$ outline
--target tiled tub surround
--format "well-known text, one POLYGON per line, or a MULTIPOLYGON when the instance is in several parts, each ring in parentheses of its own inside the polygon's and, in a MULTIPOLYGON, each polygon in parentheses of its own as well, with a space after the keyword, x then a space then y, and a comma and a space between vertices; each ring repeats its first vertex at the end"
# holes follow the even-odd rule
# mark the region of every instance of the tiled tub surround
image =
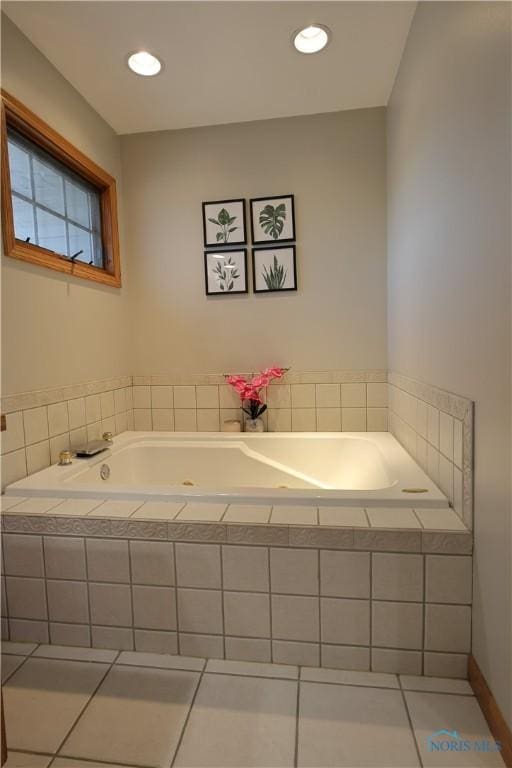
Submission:
POLYGON ((406 377, 390 371, 389 376, 389 430, 402 444, 431 479, 438 485, 448 498, 452 506, 468 527, 473 527, 473 401, 406 377))
POLYGON ((90 440, 99 439, 106 430, 117 434, 133 428, 133 413, 132 376, 89 382, 84 384, 11 396, 2 398, 1 412, 6 415, 6 431, 1 434, 2 468, 2 489, 14 482, 58 462, 59 451, 75 448, 90 440))
POLYGON ((2 597, 5 636, 14 641, 26 641, 237 659, 436 676, 465 676, 467 655, 470 651, 472 537, 452 510, 398 510, 383 518, 381 511, 343 508, 302 508, 299 524, 287 525, 287 508, 257 506, 123 502, 80 500, 3 498, 3 554, 5 590, 2 597), (382 527, 383 519, 393 528, 382 527))
MULTIPOLYGON (((387 431, 387 372, 382 370, 356 371, 288 372, 283 379, 270 385, 262 395, 269 408, 263 419, 269 431, 387 431)), ((134 422, 136 430, 191 431, 220 431, 225 420, 243 418, 238 396, 226 383, 223 375, 198 375, 179 378, 172 376, 137 376, 133 377, 134 391, 134 422)))

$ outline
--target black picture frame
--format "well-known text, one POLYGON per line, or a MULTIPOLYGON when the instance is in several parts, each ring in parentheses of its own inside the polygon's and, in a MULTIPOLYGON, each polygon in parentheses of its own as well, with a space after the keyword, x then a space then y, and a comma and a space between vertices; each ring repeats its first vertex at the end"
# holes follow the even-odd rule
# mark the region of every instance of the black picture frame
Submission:
MULTIPOLYGON (((290 243, 296 241, 295 215, 294 194, 286 194, 288 195, 271 196, 267 196, 250 199, 251 229, 252 241, 253 245, 269 245, 273 243, 290 243), (264 202, 270 203, 281 200, 290 200, 291 217, 292 227, 292 232, 290 237, 285 237, 257 239, 257 232, 255 232, 255 204, 264 202)), ((259 217, 258 219, 258 227, 259 225, 259 217)))
POLYGON ((248 282, 247 259, 247 248, 240 248, 236 249, 213 250, 209 249, 204 251, 205 292, 207 296, 228 296, 244 294, 248 294, 248 282), (210 290, 209 263, 209 257, 217 259, 221 259, 223 253, 232 258, 234 255, 243 253, 244 283, 244 288, 240 290, 210 290))
POLYGON ((271 247, 261 247, 252 249, 252 269, 253 291, 255 293, 275 293, 293 291, 297 291, 297 275, 296 252, 296 245, 288 243, 289 244, 281 244, 271 247), (292 250, 293 278, 293 285, 288 287, 278 288, 258 287, 258 283, 256 270, 257 268, 256 261, 259 254, 276 251, 277 250, 292 250))
POLYGON ((234 246, 247 245, 247 227, 245 198, 240 198, 236 199, 211 201, 202 201, 203 232, 203 244, 205 249, 217 248, 217 247, 225 249, 230 246, 234 246), (235 204, 241 205, 242 209, 243 231, 243 238, 238 240, 228 240, 228 242, 221 242, 217 240, 208 241, 208 232, 207 221, 209 220, 208 211, 208 206, 216 207, 223 206, 223 207, 235 204))

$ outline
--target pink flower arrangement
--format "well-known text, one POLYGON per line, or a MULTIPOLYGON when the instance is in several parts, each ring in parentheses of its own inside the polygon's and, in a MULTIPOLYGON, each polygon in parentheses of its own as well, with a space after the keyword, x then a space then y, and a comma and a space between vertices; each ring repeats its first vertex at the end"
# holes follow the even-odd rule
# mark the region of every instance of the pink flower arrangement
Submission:
POLYGON ((240 397, 243 411, 253 419, 256 419, 264 413, 267 407, 264 403, 261 396, 261 390, 265 387, 269 385, 272 380, 282 378, 288 369, 276 367, 270 367, 255 376, 249 382, 245 377, 238 375, 231 375, 226 377, 227 383, 233 387, 240 397), (247 401, 248 407, 243 406, 247 401))

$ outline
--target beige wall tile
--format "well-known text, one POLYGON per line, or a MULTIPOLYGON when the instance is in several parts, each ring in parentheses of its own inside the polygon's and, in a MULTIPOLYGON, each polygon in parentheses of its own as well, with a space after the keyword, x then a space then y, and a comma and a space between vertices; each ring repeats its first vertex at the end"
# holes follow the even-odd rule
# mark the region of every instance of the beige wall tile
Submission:
POLYGON ((114 401, 114 410, 115 414, 123 413, 127 410, 126 401, 126 391, 124 388, 120 388, 113 391, 114 401))
POLYGON ((341 408, 337 407, 325 407, 323 408, 318 408, 316 412, 316 429, 320 432, 324 432, 333 431, 331 432, 341 431, 341 408))
POLYGON ((216 432, 220 430, 220 424, 219 409, 208 409, 198 408, 197 413, 197 430, 207 432, 216 432))
POLYGON ((152 410, 152 426, 154 431, 174 431, 174 411, 170 408, 156 408, 152 410))
POLYGON ((88 538, 86 541, 86 549, 88 572, 88 578, 93 581, 117 582, 130 583, 130 575, 128 542, 120 540, 100 539, 88 538))
POLYGON ((219 395, 218 386, 212 385, 202 385, 196 387, 197 409, 219 409, 219 395))
POLYGON ((467 679, 467 674, 468 658, 467 654, 424 652, 424 674, 428 676, 447 678, 454 678, 467 679))
POLYGON ((174 407, 176 408, 183 409, 196 408, 196 391, 195 386, 185 385, 174 386, 174 407))
POLYGON ((372 645, 390 648, 407 649, 422 649, 423 608, 421 604, 411 603, 383 602, 373 602, 372 609, 372 645))
MULTIPOLYGON (((291 408, 269 408, 268 413, 268 430, 271 432, 291 431, 291 408)), ((268 388, 270 393, 272 388, 268 388)))
POLYGON ((1 450, 2 454, 10 452, 21 448, 25 446, 25 438, 23 420, 23 413, 20 411, 6 414, 6 430, 1 435, 1 450))
POLYGON ((180 632, 180 653, 188 656, 212 658, 224 658, 224 643, 223 638, 219 636, 196 634, 189 634, 180 632))
POLYGON ((50 621, 85 624, 89 622, 88 595, 87 583, 81 581, 63 580, 55 581, 48 579, 46 585, 48 601, 48 612, 50 621))
MULTIPOLYGON (((179 625, 181 632, 189 632, 223 634, 222 595, 221 590, 177 589, 179 625)), ((181 648, 182 653, 188 654, 190 652, 181 648)))
POLYGON ((49 437, 48 419, 48 408, 45 406, 24 411, 23 415, 25 436, 25 440, 27 445, 43 441, 49 437))
POLYGON ((316 408, 292 408, 291 415, 292 431, 297 432, 307 432, 316 431, 316 408))
POLYGON ((367 409, 367 430, 369 431, 384 432, 388 430, 388 412, 387 408, 382 408, 372 407, 367 409))
POLYGON ((372 553, 372 598, 390 600, 423 601, 423 556, 418 554, 372 553))
POLYGON ((432 651, 448 651, 466 653, 471 650, 471 607, 466 605, 449 605, 427 604, 425 612, 425 649, 432 651))
POLYGON ((427 437, 430 444, 439 449, 439 432, 440 428, 439 411, 429 404, 427 412, 427 428, 428 432, 427 437))
POLYGON ((170 386, 151 386, 151 407, 154 409, 161 409, 159 408, 169 409, 173 408, 174 403, 173 396, 173 388, 170 386))
POLYGON ((468 556, 426 555, 426 598, 427 602, 442 603, 470 604, 472 597, 472 558, 468 556))
POLYGON ((224 599, 224 611, 225 633, 233 636, 270 638, 270 595, 260 593, 242 593, 225 591, 223 595, 224 599))
POLYGON ((463 424, 459 419, 454 419, 454 440, 453 459, 455 464, 459 469, 463 469, 463 424))
POLYGON ((231 546, 222 546, 223 576, 223 585, 226 590, 239 590, 256 592, 269 590, 269 560, 267 547, 231 546))
POLYGON ((270 565, 271 591, 275 593, 290 594, 315 595, 319 594, 318 563, 318 551, 307 551, 291 548, 281 548, 271 547, 270 552, 270 565))
POLYGON ((340 598, 333 598, 321 597, 321 632, 322 642, 345 645, 369 645, 370 639, 370 602, 366 600, 360 600, 340 598))
POLYGON ((88 395, 85 399, 86 419, 86 424, 91 424, 97 422, 101 420, 101 413, 100 396, 96 394, 92 395, 88 395))
POLYGON ((172 630, 176 629, 176 602, 175 589, 171 587, 159 586, 134 586, 132 587, 133 615, 134 626, 141 629, 172 630))
POLYGON ((43 442, 27 446, 26 451, 27 472, 29 475, 39 471, 50 466, 50 444, 48 440, 43 441, 43 442))
POLYGON ((440 414, 440 421, 439 444, 441 453, 452 462, 453 460, 454 436, 454 422, 453 417, 441 411, 440 414))
POLYGON ((74 430, 85 425, 86 423, 86 413, 85 398, 81 397, 68 401, 68 410, 69 426, 70 430, 74 430))
POLYGON ((291 384, 291 402, 292 408, 314 408, 316 404, 315 388, 315 384, 291 384))
POLYGON ((47 578, 82 580, 86 579, 85 545, 83 538, 55 536, 44 536, 44 552, 46 572, 47 578))
POLYGON ((286 409, 291 407, 291 392, 290 385, 286 384, 280 384, 276 385, 272 385, 267 388, 267 404, 270 409, 286 409))
POLYGON ((152 430, 152 411, 148 408, 144 409, 138 408, 134 408, 134 429, 137 431, 148 431, 152 430))
POLYGON ((105 419, 114 416, 115 412, 115 407, 114 396, 113 391, 109 391, 101 393, 100 398, 100 403, 102 419, 105 419))
POLYGON ((135 629, 134 634, 135 650, 139 652, 143 652, 155 654, 177 654, 178 650, 177 633, 170 631, 163 631, 139 629, 135 629))
POLYGON ((133 386, 133 405, 135 409, 146 409, 151 408, 151 390, 150 386, 133 386))
POLYGON ((366 385, 367 389, 367 407, 387 408, 388 402, 388 385, 385 383, 369 383, 366 385))
POLYGON ((62 451, 69 450, 70 445, 69 438, 69 433, 65 433, 55 437, 50 438, 49 444, 50 446, 50 456, 51 464, 56 464, 59 460, 59 456, 62 451))
POLYGON ((3 567, 5 574, 12 576, 39 577, 44 577, 43 548, 42 537, 38 536, 18 534, 3 534, 3 567))
POLYGON ((238 409, 240 406, 240 398, 238 394, 230 385, 223 384, 218 387, 219 393, 219 404, 222 409, 238 409))
POLYGON ((371 656, 372 662, 371 667, 372 671, 398 674, 421 675, 422 671, 422 656, 421 652, 415 651, 373 648, 371 652, 371 656))
POLYGON ((273 640, 272 644, 273 658, 274 663, 297 665, 318 666, 320 662, 320 645, 316 643, 297 642, 273 640))
POLYGON ((426 403, 422 400, 418 400, 417 407, 417 423, 416 425, 418 434, 426 440, 428 436, 428 408, 426 403))
POLYGON ((14 618, 36 620, 47 620, 47 607, 46 600, 45 583, 43 579, 15 577, 7 576, 5 582, 10 617, 14 618))
POLYGON ((330 645, 322 643, 322 667, 346 670, 355 670, 366 671, 370 669, 370 647, 361 647, 337 645, 330 645))
MULTIPOLYGON (((92 624, 98 625, 124 627, 131 627, 132 623, 132 614, 131 591, 129 585, 115 584, 89 583, 89 591, 91 618, 92 624)), ((97 645, 96 644, 93 637, 93 646, 97 645)))
POLYGON ((92 647, 119 650, 133 650, 134 646, 132 629, 115 627, 101 626, 91 626, 92 647))
POLYGON ((317 598, 280 595, 272 595, 271 601, 272 615, 272 628, 273 638, 286 640, 319 641, 319 603, 317 598))
POLYGON ((175 408, 174 414, 175 418, 175 431, 181 431, 185 432, 190 431, 197 431, 197 423, 196 410, 188 408, 175 408))
POLYGON ((267 639, 259 639, 232 637, 225 637, 225 647, 226 659, 244 661, 267 662, 271 662, 271 641, 267 639))
POLYGON ((177 584, 182 587, 204 587, 221 589, 221 564, 220 545, 175 543, 177 584))
POLYGON ((172 586, 175 582, 174 549, 172 542, 131 541, 129 541, 131 568, 131 579, 133 584, 148 585, 157 585, 172 586))
POLYGON ((341 392, 339 384, 316 384, 316 408, 341 408, 341 392))
POLYGON ((452 462, 440 453, 439 462, 439 484, 441 489, 446 495, 452 503, 454 496, 453 491, 453 470, 454 468, 452 462))
POLYGON ((341 402, 342 408, 366 408, 367 403, 366 400, 366 384, 362 383, 347 383, 345 384, 341 384, 341 402))
POLYGON ((342 430, 350 432, 366 431, 367 427, 366 422, 366 408, 347 407, 349 408, 342 407, 342 430))
POLYGON ((323 596, 354 598, 370 598, 370 554, 365 552, 354 552, 323 550, 320 553, 320 589, 323 596))

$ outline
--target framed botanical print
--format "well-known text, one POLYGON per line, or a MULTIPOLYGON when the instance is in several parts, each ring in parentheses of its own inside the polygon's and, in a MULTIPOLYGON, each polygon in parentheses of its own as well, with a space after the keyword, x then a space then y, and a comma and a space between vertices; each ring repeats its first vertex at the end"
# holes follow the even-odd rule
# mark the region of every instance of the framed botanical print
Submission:
POLYGON ((295 238, 294 195, 285 195, 281 196, 250 199, 251 213, 251 223, 253 244, 259 244, 277 242, 292 242, 295 238))
POLYGON ((297 290, 296 252, 295 245, 279 245, 272 248, 257 248, 252 250, 253 288, 254 292, 292 291, 297 290))
POLYGON ((247 270, 247 249, 223 251, 219 250, 211 251, 205 251, 204 256, 205 280, 206 295, 228 295, 248 293, 247 270))
POLYGON ((205 249, 214 246, 239 245, 245 245, 247 241, 246 228, 245 199, 240 199, 208 202, 202 202, 204 243, 205 249))

